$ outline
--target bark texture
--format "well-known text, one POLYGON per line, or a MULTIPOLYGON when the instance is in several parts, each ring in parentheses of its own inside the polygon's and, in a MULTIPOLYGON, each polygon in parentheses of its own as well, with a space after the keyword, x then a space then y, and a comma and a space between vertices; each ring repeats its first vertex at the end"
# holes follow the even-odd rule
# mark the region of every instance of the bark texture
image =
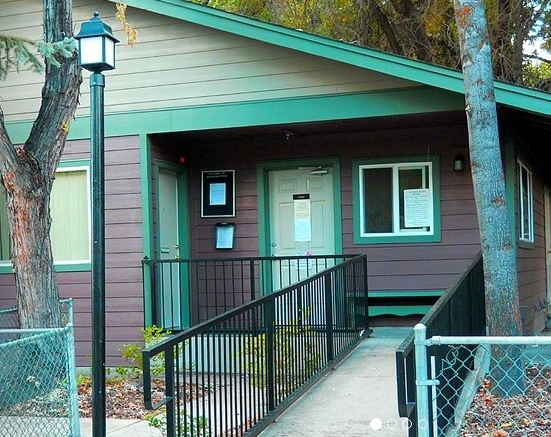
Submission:
MULTIPOLYGON (((50 195, 55 174, 78 102, 79 90, 82 79, 76 53, 70 58, 57 59, 61 65, 57 66, 46 60, 45 81, 42 91, 41 107, 25 144, 17 146, 12 143, 5 128, 3 114, 0 107, 0 175, 7 194, 8 223, 10 228, 12 260, 16 281, 18 309, 21 328, 39 328, 56 327, 60 325, 58 289, 53 261, 50 237, 50 195)), ((72 20, 72 1, 43 0, 44 38, 45 42, 56 42, 73 35, 72 20)))
POLYGON ((490 335, 520 335, 520 318, 516 258, 515 249, 507 212, 505 183, 500 149, 497 114, 494 94, 490 47, 484 8, 482 0, 455 0, 456 21, 458 28, 465 87, 466 111, 468 121, 471 165, 482 247, 486 293, 486 313, 490 335))

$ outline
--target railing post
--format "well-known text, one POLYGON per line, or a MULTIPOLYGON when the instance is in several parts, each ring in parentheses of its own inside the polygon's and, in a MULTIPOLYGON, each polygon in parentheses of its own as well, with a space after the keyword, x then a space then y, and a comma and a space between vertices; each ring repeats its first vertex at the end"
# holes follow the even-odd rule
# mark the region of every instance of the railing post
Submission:
POLYGON ((334 343, 333 320, 333 312, 332 289, 332 275, 325 275, 324 278, 325 310, 326 328, 327 350, 327 362, 333 361, 334 357, 334 343))
POLYGON ((268 402, 268 411, 273 411, 276 405, 275 398, 275 359, 274 355, 275 345, 275 299, 270 299, 266 304, 264 308, 265 310, 265 325, 266 333, 265 344, 266 352, 265 350, 266 364, 266 383, 268 402))
POLYGON ((174 347, 169 347, 164 354, 165 374, 165 383, 166 397, 170 399, 166 404, 167 433, 167 437, 175 437, 179 424, 175 424, 175 417, 179 417, 179 415, 175 415, 175 404, 174 383, 174 347))
MULTIPOLYGON (((252 259, 249 261, 250 279, 251 300, 252 301, 256 299, 255 276, 255 264, 254 266, 255 261, 256 260, 252 259)), ((259 278, 260 280, 260 275, 259 278)))
POLYGON ((414 327, 415 361, 416 387, 417 431, 418 429, 418 437, 430 437, 429 420, 429 398, 428 394, 429 386, 427 359, 426 338, 426 327, 420 323, 414 327))

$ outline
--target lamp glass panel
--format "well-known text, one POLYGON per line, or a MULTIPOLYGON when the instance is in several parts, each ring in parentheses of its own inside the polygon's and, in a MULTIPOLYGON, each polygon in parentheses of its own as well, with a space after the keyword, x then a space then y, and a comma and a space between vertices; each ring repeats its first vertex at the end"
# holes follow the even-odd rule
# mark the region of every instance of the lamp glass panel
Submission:
POLYGON ((115 66, 115 41, 109 38, 105 38, 105 43, 104 41, 105 47, 105 63, 114 68, 115 66))
POLYGON ((104 61, 104 50, 103 41, 104 37, 100 36, 96 36, 94 37, 80 38, 80 65, 91 65, 105 62, 104 61))

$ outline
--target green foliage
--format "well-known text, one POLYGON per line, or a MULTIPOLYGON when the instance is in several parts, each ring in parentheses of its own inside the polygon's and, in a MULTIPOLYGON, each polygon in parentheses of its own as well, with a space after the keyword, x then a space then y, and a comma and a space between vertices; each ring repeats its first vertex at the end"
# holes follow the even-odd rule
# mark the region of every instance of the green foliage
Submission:
MULTIPOLYGON (((353 0, 191 0, 198 3, 291 28, 334 39, 353 43, 460 70, 460 58, 453 0, 373 0, 368 2, 353 0)), ((515 1, 485 0, 486 14, 489 25, 489 35, 493 53, 493 65, 496 78, 526 86, 541 81, 541 77, 532 77, 538 70, 527 72, 526 55, 523 51, 523 43, 535 39, 541 40, 543 48, 551 49, 551 1, 515 1)))
MULTIPOLYGON (((203 416, 196 417, 192 417, 189 415, 185 416, 182 410, 180 417, 186 417, 185 423, 180 423, 178 435, 184 437, 206 437, 209 435, 208 424, 209 424, 208 419, 203 416)), ((166 413, 159 414, 148 415, 146 418, 150 426, 160 430, 163 435, 167 435, 166 413)))
POLYGON ((39 56, 35 53, 36 47, 33 41, 27 39, 14 37, 2 34, 0 34, 0 80, 4 80, 10 71, 15 71, 19 72, 22 67, 37 72, 43 72, 43 65, 39 56))
MULTIPOLYGON (((279 397, 283 398, 294 392, 301 385, 318 371, 321 365, 321 355, 316 351, 315 334, 310 328, 301 326, 295 322, 289 325, 275 330, 274 337, 274 351, 276 359, 275 368, 275 384, 278 389, 279 397)), ((252 378, 253 387, 265 388, 267 384, 267 360, 266 333, 256 336, 252 336, 240 353, 245 357, 245 368, 252 378)))
POLYGON ((51 43, 47 43, 42 41, 32 41, 28 39, 16 37, 0 34, 0 80, 4 80, 10 71, 19 71, 24 68, 34 72, 40 73, 44 71, 44 66, 42 60, 43 58, 51 65, 60 67, 60 60, 71 58, 77 51, 77 41, 72 37, 67 37, 60 41, 51 43))
MULTIPOLYGON (((153 325, 142 330, 144 343, 137 343, 125 344, 119 351, 128 366, 116 366, 116 372, 123 378, 143 378, 143 365, 142 350, 147 346, 155 344, 171 333, 171 332, 153 325)), ((152 376, 158 376, 164 372, 165 368, 163 355, 160 355, 151 362, 151 370, 152 376)))
POLYGON ((85 375, 81 373, 77 375, 77 382, 76 380, 77 387, 87 386, 91 384, 91 378, 89 375, 85 375))

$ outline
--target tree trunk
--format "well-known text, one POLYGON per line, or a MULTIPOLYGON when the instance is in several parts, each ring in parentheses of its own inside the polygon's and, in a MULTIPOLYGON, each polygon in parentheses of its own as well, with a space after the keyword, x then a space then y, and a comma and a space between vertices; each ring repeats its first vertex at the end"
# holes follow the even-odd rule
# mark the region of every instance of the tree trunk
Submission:
MULTIPOLYGON (((513 244, 507 211, 505 183, 500 150, 497 115, 494 94, 490 47, 484 8, 481 0, 455 0, 454 4, 458 29, 465 88, 466 109, 468 124, 472 175, 480 232, 484 265, 486 318, 490 336, 509 336, 520 335, 521 331, 515 245, 513 244)), ((510 397, 523 391, 524 377, 521 349, 517 347, 507 349, 494 347, 492 354, 496 366, 491 371, 491 376, 494 382, 494 394, 510 397)))
POLYGON ((490 49, 483 3, 479 0, 455 0, 456 19, 458 27, 465 87, 472 175, 481 238, 486 290, 486 304, 487 322, 491 335, 520 335, 520 318, 515 247, 513 243, 506 206, 506 193, 500 147, 497 116, 494 93, 490 49))
MULTIPOLYGON (((76 53, 69 59, 61 58, 56 60, 62 65, 57 66, 46 60, 45 83, 42 92, 42 100, 40 109, 28 139, 23 146, 17 147, 12 144, 5 128, 3 114, 0 109, 0 175, 6 190, 13 266, 15 271, 18 311, 22 328, 37 328, 58 327, 60 323, 60 314, 57 283, 54 269, 50 238, 50 195, 54 177, 76 108, 82 79, 76 53)), ((72 22, 72 1, 43 0, 44 16, 44 41, 56 42, 73 35, 72 22)))

